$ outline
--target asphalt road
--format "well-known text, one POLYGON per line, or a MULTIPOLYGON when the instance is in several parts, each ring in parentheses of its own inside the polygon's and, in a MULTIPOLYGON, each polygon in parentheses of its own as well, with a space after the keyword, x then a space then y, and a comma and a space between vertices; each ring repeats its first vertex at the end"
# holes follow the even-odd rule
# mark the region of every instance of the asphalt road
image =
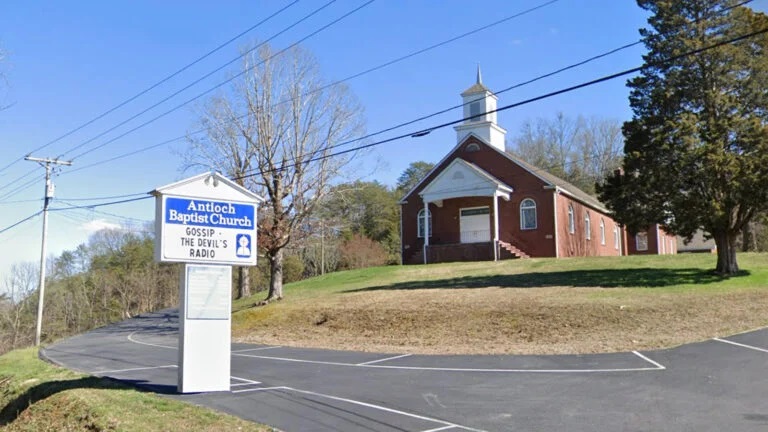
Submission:
POLYGON ((438 356, 364 353, 243 344, 232 344, 232 391, 185 395, 176 394, 178 317, 176 311, 164 311, 145 315, 58 342, 41 351, 41 355, 63 366, 95 375, 112 377, 182 400, 211 407, 289 432, 318 431, 590 431, 768 431, 768 329, 657 351, 591 355, 538 356, 438 356))

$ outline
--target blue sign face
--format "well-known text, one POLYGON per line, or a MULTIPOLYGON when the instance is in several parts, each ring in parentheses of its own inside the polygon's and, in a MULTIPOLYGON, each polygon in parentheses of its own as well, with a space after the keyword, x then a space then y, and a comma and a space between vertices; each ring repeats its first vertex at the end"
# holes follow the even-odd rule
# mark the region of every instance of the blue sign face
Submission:
MULTIPOLYGON (((166 198, 164 219, 166 224, 175 224, 216 228, 227 228, 243 230, 255 230, 255 205, 181 198, 169 197, 166 198)), ((251 243, 249 235, 247 241, 251 243)), ((245 256, 251 255, 249 251, 245 256)))

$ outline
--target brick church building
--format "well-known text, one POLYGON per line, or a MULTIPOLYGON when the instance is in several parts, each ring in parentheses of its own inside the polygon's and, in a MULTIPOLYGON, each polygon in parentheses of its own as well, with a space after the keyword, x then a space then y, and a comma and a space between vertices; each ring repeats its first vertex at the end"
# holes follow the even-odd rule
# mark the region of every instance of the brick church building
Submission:
POLYGON ((631 237, 610 215, 608 211, 597 199, 558 177, 529 164, 505 150, 505 130, 496 123, 497 97, 483 85, 479 70, 476 83, 461 94, 464 104, 463 123, 455 127, 458 143, 401 201, 402 260, 404 264, 492 260, 533 257, 616 256, 631 254, 676 254, 677 240, 656 225, 631 237))

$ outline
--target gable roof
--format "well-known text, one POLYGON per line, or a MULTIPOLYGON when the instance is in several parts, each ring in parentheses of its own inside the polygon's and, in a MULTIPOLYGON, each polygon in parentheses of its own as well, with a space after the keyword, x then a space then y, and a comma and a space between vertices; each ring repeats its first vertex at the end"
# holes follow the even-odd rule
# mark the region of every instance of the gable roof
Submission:
POLYGON ((185 196, 259 203, 265 201, 265 199, 251 191, 239 185, 221 174, 217 172, 205 172, 200 174, 163 186, 157 188, 149 193, 150 195, 159 196, 167 194, 185 196))
POLYGON ((513 189, 500 180, 474 164, 463 159, 457 157, 431 181, 423 188, 419 194, 422 198, 430 202, 466 196, 494 196, 500 192, 507 201, 513 189))
POLYGON ((430 170, 406 193, 403 196, 397 203, 402 205, 406 203, 406 198, 411 195, 414 191, 418 189, 424 181, 428 178, 452 155, 471 137, 475 137, 479 142, 485 143, 484 140, 474 133, 470 133, 465 136, 464 140, 458 143, 448 152, 445 155, 440 161, 435 164, 431 170, 430 170))
POLYGON ((484 85, 485 84, 479 83, 475 83, 470 87, 463 92, 462 91, 461 96, 467 96, 473 94, 481 93, 486 92, 492 93, 493 92, 484 85))
POLYGON ((576 186, 554 175, 523 160, 517 156, 505 151, 503 151, 489 144, 481 137, 471 132, 460 142, 449 151, 411 190, 406 193, 398 203, 402 205, 406 203, 406 199, 416 190, 421 186, 424 181, 428 178, 453 154, 473 136, 479 142, 492 149, 538 178, 549 187, 554 188, 587 205, 606 214, 610 213, 600 201, 595 197, 583 191, 576 186))
POLYGON ((576 186, 554 175, 527 162, 515 155, 505 151, 501 153, 509 159, 531 173, 535 175, 550 186, 559 189, 572 197, 594 208, 603 212, 608 213, 608 211, 600 201, 595 197, 585 192, 576 186))

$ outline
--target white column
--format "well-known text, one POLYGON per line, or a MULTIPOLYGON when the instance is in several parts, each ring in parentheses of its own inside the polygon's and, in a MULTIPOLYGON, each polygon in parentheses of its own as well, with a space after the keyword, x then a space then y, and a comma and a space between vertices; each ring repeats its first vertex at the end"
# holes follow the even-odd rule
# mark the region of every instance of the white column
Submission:
POLYGON ((493 244, 494 248, 494 261, 498 261, 499 257, 499 226, 498 203, 498 193, 494 191, 493 200, 494 226, 494 240, 493 244))
POLYGON ((424 203, 424 237, 423 256, 423 260, 424 264, 427 264, 427 248, 429 244, 429 214, 428 203, 426 200, 424 203))

